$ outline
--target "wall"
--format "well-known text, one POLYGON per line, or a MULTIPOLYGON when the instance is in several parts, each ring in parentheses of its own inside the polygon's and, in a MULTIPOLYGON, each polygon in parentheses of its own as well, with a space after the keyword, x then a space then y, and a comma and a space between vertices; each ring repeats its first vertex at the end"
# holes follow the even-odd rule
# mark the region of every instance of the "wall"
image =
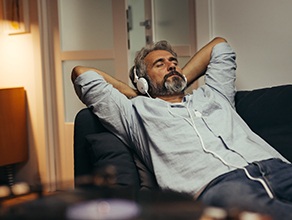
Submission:
POLYGON ((271 0, 244 0, 222 0, 218 1, 212 0, 196 0, 198 45, 200 47, 215 36, 220 36, 225 37, 237 53, 237 61, 238 65, 237 74, 237 85, 238 89, 250 89, 292 83, 292 64, 290 60, 292 47, 292 27, 290 23, 292 19, 292 15, 290 11, 292 7, 292 1, 286 0, 281 0, 277 1, 271 0))
MULTIPOLYGON (((43 94, 42 81, 42 74, 40 50, 40 42, 38 25, 37 4, 37 0, 29 0, 29 7, 30 29, 29 33, 13 35, 8 35, 5 31, 1 7, 0 33, 0 60, 1 65, 0 78, 0 88, 17 87, 24 87, 26 91, 27 101, 28 134, 29 138, 29 160, 22 164, 17 164, 15 181, 24 181, 34 185, 39 183, 40 173, 44 176, 46 176, 46 170, 45 166, 46 161, 45 157, 44 142, 45 138, 44 133, 43 94)), ((1 6, 2 6, 2 1, 0 1, 1 6)))

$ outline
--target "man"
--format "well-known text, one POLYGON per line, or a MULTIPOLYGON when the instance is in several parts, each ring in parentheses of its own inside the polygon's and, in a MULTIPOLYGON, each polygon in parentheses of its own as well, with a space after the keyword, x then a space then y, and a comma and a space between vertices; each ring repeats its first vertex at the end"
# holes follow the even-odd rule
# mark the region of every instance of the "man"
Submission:
POLYGON ((190 193, 208 205, 219 206, 227 208, 237 208, 266 213, 277 219, 287 219, 292 216, 289 210, 292 206, 292 168, 291 164, 263 140, 251 131, 245 123, 237 114, 234 108, 235 84, 235 54, 224 38, 215 38, 192 57, 183 69, 179 67, 176 54, 167 42, 162 41, 140 51, 135 60, 135 65, 130 72, 130 76, 139 93, 98 69, 76 66, 71 73, 76 92, 81 100, 92 109, 106 127, 128 145, 133 148, 145 163, 155 174, 158 183, 161 188, 190 193), (184 91, 188 82, 190 83, 199 78, 205 73, 205 84, 190 94, 185 95, 184 91), (130 100, 126 97, 135 97, 130 100))

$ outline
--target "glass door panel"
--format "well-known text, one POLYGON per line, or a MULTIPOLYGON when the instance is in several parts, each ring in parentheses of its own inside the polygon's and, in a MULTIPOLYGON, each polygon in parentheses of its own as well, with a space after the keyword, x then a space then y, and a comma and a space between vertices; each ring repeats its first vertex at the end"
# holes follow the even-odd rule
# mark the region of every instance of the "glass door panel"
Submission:
POLYGON ((189 44, 190 38, 190 32, 189 9, 189 0, 179 0, 181 1, 173 0, 153 0, 153 7, 154 11, 153 15, 154 19, 154 37, 155 41, 162 40, 168 40, 171 44, 176 45, 180 45, 189 44), (165 9, 167 4, 167 10, 165 9))
POLYGON ((107 0, 59 0, 60 20, 61 46, 62 51, 96 50, 113 48, 113 31, 112 6, 111 1, 107 0))

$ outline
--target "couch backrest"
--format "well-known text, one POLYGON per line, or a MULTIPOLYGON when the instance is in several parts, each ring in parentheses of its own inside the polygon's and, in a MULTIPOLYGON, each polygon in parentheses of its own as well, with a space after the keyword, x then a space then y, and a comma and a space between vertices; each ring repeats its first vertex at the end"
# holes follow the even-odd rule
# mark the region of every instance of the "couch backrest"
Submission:
POLYGON ((245 121, 253 131, 263 138, 287 159, 292 162, 292 85, 285 85, 283 86, 279 86, 268 88, 258 89, 251 91, 241 91, 236 93, 236 109, 238 113, 245 121))

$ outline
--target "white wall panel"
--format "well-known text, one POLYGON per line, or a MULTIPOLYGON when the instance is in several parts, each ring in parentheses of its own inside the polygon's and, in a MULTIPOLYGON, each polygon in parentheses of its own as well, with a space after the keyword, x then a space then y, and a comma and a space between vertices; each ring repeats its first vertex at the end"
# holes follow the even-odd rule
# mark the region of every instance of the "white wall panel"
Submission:
POLYGON ((239 0, 209 0, 202 4, 202 0, 197 0, 197 11, 200 11, 198 22, 205 22, 208 28, 204 27, 198 28, 198 35, 203 36, 197 44, 202 44, 203 41, 207 41, 206 36, 207 31, 210 39, 216 36, 221 36, 226 38, 235 50, 237 54, 238 71, 237 84, 238 89, 250 89, 283 84, 292 83, 292 63, 290 60, 292 48, 292 24, 291 26, 292 15, 290 11, 292 7, 292 1, 286 0, 280 0, 276 1, 272 0, 247 0, 243 1, 239 0))

